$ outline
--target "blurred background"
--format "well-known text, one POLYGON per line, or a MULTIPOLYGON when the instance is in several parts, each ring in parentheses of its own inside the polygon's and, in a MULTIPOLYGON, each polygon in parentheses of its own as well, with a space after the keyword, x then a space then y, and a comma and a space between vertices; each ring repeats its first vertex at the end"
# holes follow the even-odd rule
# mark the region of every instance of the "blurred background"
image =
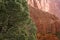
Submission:
POLYGON ((28 0, 28 4, 31 5, 31 6, 39 9, 53 14, 60 18, 60 0, 28 0))
POLYGON ((37 27, 37 36, 38 40, 60 40, 60 0, 28 0, 29 9, 30 13, 30 15, 32 19, 35 23, 37 27))

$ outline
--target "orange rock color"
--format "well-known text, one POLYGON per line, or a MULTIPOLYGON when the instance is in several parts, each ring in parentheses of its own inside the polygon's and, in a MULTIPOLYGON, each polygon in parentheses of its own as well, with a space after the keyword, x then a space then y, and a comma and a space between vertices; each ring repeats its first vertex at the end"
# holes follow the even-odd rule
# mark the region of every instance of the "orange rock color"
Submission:
MULTIPOLYGON (((51 32, 49 33, 55 34, 57 31, 60 31, 60 30, 59 30, 60 28, 58 27, 60 25, 60 22, 58 22, 59 19, 54 15, 51 14, 47 12, 44 12, 38 9, 34 8, 33 7, 29 5, 30 15, 32 19, 36 24, 37 28, 37 32, 38 40, 44 40, 42 39, 46 38, 46 40, 58 40, 58 38, 54 36, 55 37, 52 37, 53 35, 48 38, 49 37, 44 37, 47 36, 46 33, 51 32), (38 33, 41 33, 45 35, 45 36, 44 36, 38 33), (41 35, 41 39, 39 39, 40 37, 41 35), (59 28, 58 30, 57 27, 58 28, 59 28)), ((48 36, 49 36, 50 35, 48 35, 48 36)))
POLYGON ((47 34, 45 35, 37 34, 37 39, 40 40, 60 40, 55 36, 57 35, 47 34))
MULTIPOLYGON (((55 14, 55 11, 54 10, 56 9, 53 7, 54 6, 53 4, 55 4, 54 2, 53 4, 50 3, 50 5, 49 2, 55 1, 54 0, 50 1, 50 0, 47 1, 47 0, 28 0, 29 10, 30 11, 30 15, 32 19, 35 23, 37 27, 37 40, 60 40, 58 38, 56 35, 54 35, 55 33, 60 32, 60 27, 59 26, 60 26, 60 19, 54 15, 52 15, 55 14), (52 11, 54 11, 53 13, 52 11), (42 11, 42 10, 44 10, 42 11), (49 4, 49 5, 48 4, 49 4), (53 8, 54 8, 54 9, 53 8), (53 10, 52 9, 53 9, 53 10), (49 12, 49 13, 48 13, 49 12)), ((58 14, 58 12, 56 12, 56 14, 58 14)), ((55 6, 55 7, 57 7, 55 6)))
POLYGON ((46 33, 47 30, 48 30, 48 28, 50 28, 50 30, 49 31, 51 31, 52 30, 53 32, 55 33, 54 31, 56 30, 53 31, 53 29, 57 29, 54 27, 57 26, 57 23, 59 24, 58 21, 59 19, 55 15, 50 14, 48 12, 44 12, 38 9, 36 9, 30 6, 29 6, 29 9, 30 9, 30 15, 35 23, 36 23, 37 27, 38 28, 38 31, 41 31, 43 32, 46 33), (51 29, 51 26, 53 29, 51 29), (57 22, 55 23, 55 22, 57 22), (55 24, 55 25, 54 25, 55 24), (53 25, 54 25, 54 26, 53 25), (52 26, 53 26, 53 27, 52 26))

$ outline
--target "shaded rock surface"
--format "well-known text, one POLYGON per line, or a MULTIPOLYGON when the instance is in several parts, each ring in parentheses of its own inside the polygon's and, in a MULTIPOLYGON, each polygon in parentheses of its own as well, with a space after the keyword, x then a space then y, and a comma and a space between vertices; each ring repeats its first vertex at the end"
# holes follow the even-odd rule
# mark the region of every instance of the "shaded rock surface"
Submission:
MULTIPOLYGON (((56 34, 57 32, 60 32, 60 21, 58 17, 56 17, 55 15, 53 15, 47 12, 45 12, 36 8, 34 8, 33 7, 29 5, 30 15, 32 19, 36 23, 36 26, 37 26, 37 34, 41 35, 40 34, 47 34, 48 33, 48 34, 51 33, 51 34, 56 34), (39 34, 39 33, 41 33, 39 34)), ((49 39, 46 39, 46 40, 58 40, 58 38, 57 37, 53 37, 49 39), (54 39, 53 39, 54 38, 54 39)), ((44 38, 44 35, 43 38, 44 38)), ((53 36, 53 35, 52 35, 53 36)), ((51 37, 51 36, 50 36, 51 37)), ((40 40, 41 40, 41 39, 40 40)))

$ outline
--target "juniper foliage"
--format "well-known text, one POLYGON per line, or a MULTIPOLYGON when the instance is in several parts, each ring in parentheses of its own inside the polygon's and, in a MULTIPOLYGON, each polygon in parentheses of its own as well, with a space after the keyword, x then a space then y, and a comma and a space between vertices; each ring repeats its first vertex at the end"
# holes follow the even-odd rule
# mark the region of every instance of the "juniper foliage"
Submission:
POLYGON ((28 11, 27 1, 25 0, 0 0, 0 40, 36 40, 36 27, 34 23, 33 24, 29 15, 29 9, 28 11))

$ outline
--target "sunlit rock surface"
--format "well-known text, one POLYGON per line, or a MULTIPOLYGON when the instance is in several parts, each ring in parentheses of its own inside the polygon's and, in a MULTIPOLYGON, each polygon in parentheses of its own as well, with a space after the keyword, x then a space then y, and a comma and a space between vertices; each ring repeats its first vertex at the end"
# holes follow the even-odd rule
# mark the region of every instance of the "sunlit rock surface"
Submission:
POLYGON ((28 0, 29 9, 30 13, 30 15, 32 19, 36 24, 37 28, 37 34, 38 40, 45 40, 43 39, 48 40, 59 40, 60 36, 59 39, 57 35, 56 37, 56 32, 59 36, 60 34, 57 33, 60 33, 60 18, 59 20, 60 16, 60 14, 59 10, 60 12, 59 7, 59 0, 55 1, 57 0, 28 0), (46 35, 41 35, 41 34, 45 34, 46 35), (51 33, 51 34, 50 35, 50 33, 51 33))
MULTIPOLYGON (((46 30, 52 31, 53 30, 54 32, 56 32, 56 26, 54 26, 52 27, 51 25, 55 24, 56 25, 56 23, 59 24, 59 23, 57 23, 57 22, 59 22, 59 17, 58 17, 59 15, 58 14, 59 14, 58 11, 56 10, 57 8, 59 8, 58 6, 56 6, 59 3, 58 0, 56 1, 56 0, 28 0, 28 5, 29 5, 30 14, 30 13, 33 20, 35 21, 38 27, 38 30, 41 31, 41 29, 44 30, 42 32, 45 32, 46 33, 46 30), (43 26, 43 29, 40 27, 43 26), (55 29, 51 29, 55 27, 55 29), (48 12, 50 12, 48 13, 48 12), (57 2, 58 2, 58 3, 57 2), (56 8, 56 9, 55 8, 56 8), (57 14, 57 15, 56 15, 57 14), (56 21, 56 22, 55 21, 56 21), (50 25, 50 26, 49 25, 50 25), (51 26, 51 27, 50 26, 51 26)), ((59 26, 59 25, 58 26, 59 26)))
POLYGON ((60 17, 60 0, 28 0, 28 4, 33 7, 36 8, 40 9, 41 10, 45 11, 57 16, 59 19, 60 17))
POLYGON ((59 19, 55 15, 53 15, 47 12, 45 12, 38 9, 36 9, 30 6, 29 6, 29 9, 30 9, 30 15, 32 17, 33 20, 36 23, 36 26, 37 26, 37 34, 39 34, 39 35, 37 35, 38 36, 38 40, 42 40, 46 38, 46 40, 58 40, 58 38, 56 37, 56 35, 52 35, 52 34, 56 34, 57 32, 60 32, 60 27, 59 26, 60 26, 60 22, 59 19), (46 34, 43 36, 43 35, 41 35, 41 34, 46 34), (49 34, 50 32, 51 34, 49 34), (48 38, 48 36, 50 37, 48 38), (39 34, 40 33, 40 34, 39 34), (50 36, 49 36, 50 35, 50 36))
POLYGON ((34 7, 29 6, 30 10, 31 18, 32 16, 33 21, 35 21, 38 29, 38 31, 45 33, 54 31, 52 32, 55 33, 56 33, 56 29, 54 25, 53 27, 52 24, 53 24, 57 21, 60 20, 54 15, 50 14, 47 12, 42 11, 38 9, 32 8, 34 7), (37 10, 38 10, 38 11, 37 12, 37 10), (53 28, 53 29, 52 30, 52 28, 53 28))

